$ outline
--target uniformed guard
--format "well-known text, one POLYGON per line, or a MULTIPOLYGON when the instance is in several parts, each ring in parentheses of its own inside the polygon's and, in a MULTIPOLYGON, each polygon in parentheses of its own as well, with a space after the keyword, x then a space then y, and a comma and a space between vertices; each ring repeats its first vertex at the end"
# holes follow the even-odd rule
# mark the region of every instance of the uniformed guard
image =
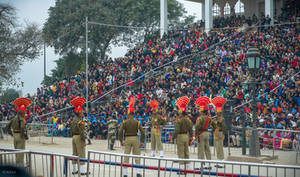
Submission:
MULTIPOLYGON (((72 145, 73 155, 78 156, 81 158, 85 158, 86 156, 86 142, 87 136, 85 131, 85 127, 86 127, 83 119, 84 117, 83 110, 82 106, 84 105, 86 101, 84 98, 78 97, 71 101, 71 104, 75 107, 75 111, 76 117, 72 119, 70 129, 71 134, 72 138, 72 145)), ((80 171, 81 175, 85 175, 87 174, 87 170, 84 162, 80 162, 80 171)), ((76 161, 72 161, 73 165, 72 172, 72 174, 77 174, 78 172, 76 161)))
POLYGON ((111 117, 109 121, 108 122, 108 132, 109 148, 110 150, 114 150, 114 144, 116 139, 117 129, 119 125, 119 124, 115 117, 111 117))
MULTIPOLYGON (((211 120, 209 116, 207 114, 208 106, 211 102, 209 98, 207 97, 200 97, 196 100, 195 104, 199 106, 200 110, 200 116, 197 120, 196 123, 195 132, 196 130, 195 136, 197 137, 198 141, 198 159, 204 159, 204 153, 205 155, 207 160, 211 160, 211 155, 209 143, 209 135, 208 128, 211 124, 211 120)), ((212 167, 206 167, 206 169, 210 169, 212 167)))
MULTIPOLYGON (((173 143, 176 138, 177 146, 177 148, 178 158, 187 159, 189 159, 189 145, 191 145, 193 138, 193 125, 186 112, 187 112, 187 108, 186 107, 190 101, 191 100, 187 97, 186 96, 179 98, 176 102, 177 107, 178 105, 179 111, 179 119, 176 121, 175 126, 175 131, 173 137, 173 143)), ((183 161, 180 161, 180 168, 184 170, 184 164, 188 164, 183 161)), ((183 174, 179 172, 178 172, 178 174, 183 174)))
POLYGON ((153 113, 151 117, 151 127, 152 125, 151 132, 151 147, 152 151, 151 156, 154 157, 155 155, 156 147, 160 152, 160 157, 164 157, 164 153, 162 144, 161 139, 161 126, 165 125, 166 124, 166 120, 158 113, 158 107, 159 103, 155 100, 153 100, 150 102, 150 106, 152 109, 153 113))
MULTIPOLYGON (((126 154, 130 154, 132 150, 133 155, 140 155, 141 153, 140 146, 144 146, 145 134, 144 130, 140 122, 134 119, 134 114, 135 108, 134 109, 135 100, 135 99, 136 98, 132 97, 130 98, 128 114, 128 119, 124 121, 120 128, 119 133, 119 139, 122 146, 126 145, 125 146, 125 150, 124 153, 126 154), (141 142, 139 143, 138 131, 140 131, 141 137, 141 142), (123 134, 125 137, 125 143, 124 145, 123 138, 123 134)), ((124 172, 123 170, 124 177, 127 177, 127 167, 124 167, 124 172)), ((137 177, 141 177, 141 172, 139 167, 137 170, 137 177)), ((124 159, 124 163, 129 163, 129 157, 125 157, 124 159)), ((140 158, 135 158, 135 160, 136 164, 140 164, 140 158)))
MULTIPOLYGON (((27 136, 26 125, 26 118, 25 120, 26 109, 30 104, 31 106, 32 101, 27 98, 21 97, 23 98, 19 98, 14 101, 13 104, 17 106, 17 116, 10 121, 6 128, 8 133, 14 137, 14 148, 17 149, 25 149, 25 141, 27 136)), ((16 154, 16 164, 19 165, 23 165, 24 163, 24 154, 22 153, 18 154, 16 154)))
MULTIPOLYGON (((224 118, 222 114, 223 109, 223 105, 228 101, 225 98, 221 97, 215 97, 212 101, 216 108, 217 118, 217 120, 213 121, 212 124, 213 129, 214 133, 214 140, 217 154, 217 158, 218 160, 222 160, 224 159, 224 155, 223 146, 224 136, 226 132, 226 126, 224 118)), ((215 166, 218 168, 223 168, 223 166, 219 164, 215 166)))

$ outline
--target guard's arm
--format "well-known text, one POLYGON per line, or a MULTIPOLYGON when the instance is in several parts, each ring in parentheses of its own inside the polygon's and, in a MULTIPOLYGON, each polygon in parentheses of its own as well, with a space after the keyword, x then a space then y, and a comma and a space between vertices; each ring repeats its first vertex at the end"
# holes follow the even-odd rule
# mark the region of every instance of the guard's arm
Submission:
POLYGON ((192 141, 194 136, 193 131, 193 125, 191 121, 192 120, 188 120, 188 125, 189 125, 188 129, 189 135, 189 141, 191 142, 192 141))
POLYGON ((138 128, 141 134, 141 142, 143 143, 145 139, 145 132, 140 122, 138 122, 138 128))
POLYGON ((87 139, 85 132, 85 127, 81 121, 78 121, 78 126, 80 130, 80 134, 81 140, 85 141, 86 137, 87 139))
POLYGON ((174 142, 174 141, 177 137, 179 133, 180 125, 179 126, 179 121, 176 121, 175 125, 175 129, 174 134, 172 138, 173 142, 174 142))
POLYGON ((199 134, 200 124, 200 119, 198 118, 196 122, 195 129, 195 135, 197 138, 199 134))
POLYGON ((8 133, 8 134, 13 135, 12 132, 11 128, 12 124, 12 120, 7 124, 6 129, 8 133))
POLYGON ((124 125, 124 123, 126 122, 123 122, 120 127, 119 132, 119 140, 122 144, 123 141, 123 137, 124 125))

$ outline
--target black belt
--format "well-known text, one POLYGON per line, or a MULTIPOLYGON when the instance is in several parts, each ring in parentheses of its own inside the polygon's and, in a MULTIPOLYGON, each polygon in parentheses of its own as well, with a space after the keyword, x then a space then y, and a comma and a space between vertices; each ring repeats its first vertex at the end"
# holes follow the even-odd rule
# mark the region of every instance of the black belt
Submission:
POLYGON ((21 133, 21 131, 14 131, 14 133, 21 133))
POLYGON ((126 137, 129 136, 137 136, 137 134, 133 135, 125 135, 126 137))
POLYGON ((208 131, 208 129, 200 129, 200 131, 208 131))
POLYGON ((72 134, 75 135, 81 135, 79 134, 72 134))

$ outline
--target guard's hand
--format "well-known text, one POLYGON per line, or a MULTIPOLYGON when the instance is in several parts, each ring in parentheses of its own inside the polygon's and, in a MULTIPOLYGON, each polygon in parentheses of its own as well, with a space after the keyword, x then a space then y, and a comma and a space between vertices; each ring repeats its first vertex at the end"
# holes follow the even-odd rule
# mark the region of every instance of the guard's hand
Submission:
POLYGON ((126 144, 124 142, 120 142, 121 146, 124 146, 126 144))
POLYGON ((144 143, 140 143, 140 147, 144 147, 144 143))
POLYGON ((82 142, 84 147, 85 145, 86 147, 86 141, 84 140, 82 142))

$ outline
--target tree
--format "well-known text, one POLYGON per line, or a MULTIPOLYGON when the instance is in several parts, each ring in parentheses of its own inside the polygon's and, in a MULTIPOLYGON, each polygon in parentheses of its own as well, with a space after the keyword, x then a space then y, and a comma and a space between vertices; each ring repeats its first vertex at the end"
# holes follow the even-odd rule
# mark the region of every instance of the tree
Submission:
MULTIPOLYGON (((134 29, 122 28, 94 25, 89 25, 89 55, 91 55, 91 60, 95 60, 98 58, 104 59, 105 55, 110 49, 110 43, 130 46, 142 38, 158 30, 160 18, 160 0, 76 0, 61 0, 56 2, 55 6, 49 8, 49 17, 43 28, 43 33, 47 44, 55 48, 55 52, 64 55, 68 54, 70 52, 76 53, 80 47, 80 49, 85 50, 85 17, 88 17, 88 20, 101 23, 115 25, 146 27, 142 29, 140 28, 134 29)), ((169 21, 172 23, 177 23, 185 20, 185 11, 182 5, 175 0, 168 0, 168 5, 169 21)))
POLYGON ((19 97, 19 93, 14 89, 10 88, 11 89, 6 89, 2 94, 0 97, 0 101, 2 104, 6 104, 10 103, 19 97))
POLYGON ((7 4, 0 3, 0 64, 0 86, 4 83, 8 84, 13 82, 15 74, 19 71, 20 67, 24 62, 29 61, 33 61, 38 55, 39 57, 42 42, 41 37, 41 32, 35 24, 27 24, 23 28, 17 25, 16 15, 15 12, 15 8, 7 4))
POLYGON ((69 76, 75 75, 77 71, 81 70, 81 65, 86 62, 85 61, 82 53, 80 56, 79 54, 70 53, 66 56, 64 56, 55 61, 56 63, 56 68, 51 70, 52 74, 52 76, 46 76, 46 78, 41 83, 48 86, 51 85, 55 82, 62 80, 69 76))

